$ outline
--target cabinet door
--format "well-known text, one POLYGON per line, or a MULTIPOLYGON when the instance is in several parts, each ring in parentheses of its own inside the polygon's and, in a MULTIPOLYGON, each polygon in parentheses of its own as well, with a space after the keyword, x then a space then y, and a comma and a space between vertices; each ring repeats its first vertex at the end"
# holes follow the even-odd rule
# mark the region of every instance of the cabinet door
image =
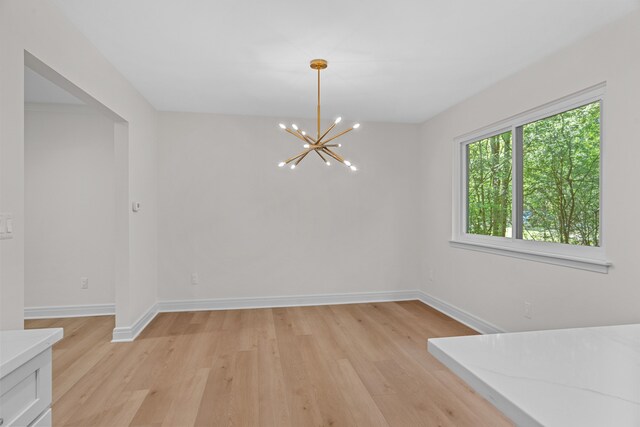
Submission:
POLYGON ((45 413, 44 413, 32 424, 28 427, 51 427, 52 425, 52 413, 50 408, 48 409, 47 409, 45 413))
POLYGON ((51 348, 49 348, 0 380, 0 417, 4 422, 4 426, 27 426, 31 424, 44 412, 50 407, 52 398, 52 384, 51 348))

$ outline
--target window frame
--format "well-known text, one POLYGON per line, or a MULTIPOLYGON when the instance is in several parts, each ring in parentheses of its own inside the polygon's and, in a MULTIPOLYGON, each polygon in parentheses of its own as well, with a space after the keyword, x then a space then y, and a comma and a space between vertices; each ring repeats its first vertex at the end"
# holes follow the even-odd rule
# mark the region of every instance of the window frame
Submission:
POLYGON ((451 245, 457 247, 576 268, 603 273, 607 273, 611 263, 607 261, 605 249, 605 234, 603 230, 605 210, 603 204, 603 174, 606 123, 605 118, 605 82, 527 111, 454 139, 454 182, 452 234, 451 245), (522 230, 522 212, 523 126, 595 102, 600 102, 600 167, 599 172, 600 206, 599 247, 573 245, 554 242, 533 241, 520 238, 522 230), (512 136, 512 237, 487 236, 467 233, 468 218, 467 175, 467 148, 470 144, 510 131, 512 136))

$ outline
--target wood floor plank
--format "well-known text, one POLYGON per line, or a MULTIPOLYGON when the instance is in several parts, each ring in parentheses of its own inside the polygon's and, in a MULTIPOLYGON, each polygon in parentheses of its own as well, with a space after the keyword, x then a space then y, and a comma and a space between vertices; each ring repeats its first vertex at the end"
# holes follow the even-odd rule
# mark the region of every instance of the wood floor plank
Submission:
MULTIPOLYGON (((195 422, 196 426, 224 426, 231 425, 230 408, 233 386, 236 358, 240 346, 236 337, 236 332, 232 330, 220 330, 213 334, 216 346, 212 348, 211 369, 203 392, 195 422)), ((221 319, 226 319, 226 315, 221 319)))
POLYGON ((259 426, 259 390, 256 386, 258 383, 258 358, 257 351, 253 350, 251 351, 241 351, 236 354, 236 362, 234 366, 229 408, 229 421, 232 426, 259 426))
POLYGON ((196 373, 181 383, 177 390, 177 397, 173 399, 161 425, 171 427, 183 425, 194 425, 202 397, 210 372, 210 368, 199 368, 196 373))
POLYGON ((319 349, 315 339, 312 335, 302 335, 295 338, 295 341, 309 376, 309 380, 312 385, 314 398, 318 405, 322 419, 322 425, 339 426, 353 426, 357 424, 348 405, 344 405, 345 398, 336 377, 340 374, 338 370, 339 368, 338 361, 328 358, 323 357, 319 349))
POLYGON ((386 419, 367 390, 351 363, 348 359, 341 359, 337 361, 338 367, 338 372, 335 377, 338 388, 343 391, 343 396, 347 405, 350 409, 355 420, 357 426, 368 427, 383 427, 389 425, 386 419))
POLYGON ((264 336, 260 338, 257 351, 258 355, 258 378, 259 400, 259 424, 262 426, 282 427, 291 426, 291 419, 286 399, 281 398, 285 395, 284 379, 277 340, 274 338, 270 339, 264 336))
MULTIPOLYGON (((55 425, 74 424, 101 411, 115 400, 125 384, 127 373, 135 370, 140 364, 139 354, 144 352, 149 344, 146 342, 136 346, 126 343, 125 348, 112 346, 109 352, 101 359, 97 363, 94 368, 86 374, 63 395, 59 399, 53 406, 53 420, 55 425)), ((57 384, 54 379, 54 396, 57 384)), ((54 362, 53 370, 57 369, 54 362)))
POLYGON ((74 362, 68 365, 66 369, 59 368, 59 373, 54 379, 56 385, 52 399, 53 403, 57 402, 67 392, 83 377, 94 368, 95 365, 107 355, 111 347, 108 342, 99 342, 93 347, 91 351, 85 353, 85 357, 75 358, 74 362))
POLYGON ((153 320, 141 333, 138 337, 137 340, 145 339, 149 338, 166 337, 168 333, 169 326, 179 317, 180 313, 171 312, 167 313, 161 313, 157 314, 153 320))
MULTIPOLYGON (((390 342, 395 343, 395 346, 389 346, 393 356, 390 359, 397 368, 396 375, 393 379, 397 386, 402 385, 409 399, 422 396, 416 403, 424 401, 431 406, 430 413, 438 414, 453 425, 483 425, 483 422, 444 385, 429 371, 433 369, 433 364, 427 364, 425 369, 425 363, 431 356, 423 352, 419 343, 411 339, 411 335, 400 333, 397 328, 371 317, 378 310, 372 310, 370 305, 364 304, 352 308, 368 329, 377 330, 390 342), (401 375, 406 379, 401 382, 397 382, 397 377, 401 373, 408 373, 421 372, 421 375, 401 375), (427 390, 429 398, 425 399, 427 390)), ((383 362, 388 365, 389 361, 383 362)))
MULTIPOLYGON (((436 379, 441 385, 430 384, 426 386, 436 389, 443 385, 444 389, 436 399, 443 407, 445 402, 458 401, 473 414, 480 414, 493 411, 493 407, 483 399, 478 399, 473 396, 475 393, 450 371, 432 356, 424 351, 424 343, 428 337, 424 332, 423 328, 416 326, 421 323, 418 316, 408 316, 403 304, 392 305, 363 304, 358 307, 374 319, 392 335, 389 339, 396 342, 409 356, 431 374, 423 377, 431 380, 436 379)), ((480 419, 476 421, 479 425, 496 426, 511 425, 505 417, 501 419, 491 419, 491 423, 487 424, 480 419)))
POLYGON ((129 425, 133 417, 144 400, 147 394, 148 390, 137 390, 117 394, 116 399, 112 400, 110 405, 106 407, 101 411, 94 413, 84 413, 85 418, 74 418, 74 422, 70 422, 66 425, 89 426, 101 426, 105 427, 118 426, 124 426, 129 425))
POLYGON ((221 311, 214 311, 206 312, 209 314, 205 329, 206 332, 218 331, 222 330, 224 322, 225 315, 225 311, 219 310, 221 311))
POLYGON ((285 395, 291 416, 292 426, 313 426, 322 425, 322 416, 313 391, 313 386, 310 381, 308 372, 300 353, 300 349, 297 345, 295 329, 287 308, 273 310, 278 345, 280 353, 285 387, 285 395))
MULTIPOLYGON (((149 389, 149 393, 133 419, 132 425, 151 425, 162 424, 167 415, 172 403, 180 397, 180 392, 185 382, 190 382, 197 373, 201 365, 198 363, 203 356, 198 350, 205 347, 197 334, 177 336, 174 349, 165 361, 163 369, 153 376, 149 389)), ((174 322, 171 327, 187 327, 186 320, 191 320, 190 316, 185 316, 185 321, 178 323, 174 322)))
POLYGON ((110 343, 114 316, 60 319, 35 319, 24 322, 26 328, 64 327, 66 337, 53 348, 53 422, 57 426, 323 426, 508 426, 509 421, 426 351, 426 340, 431 337, 475 334, 467 327, 418 301, 405 301, 396 303, 381 303, 264 309, 228 310, 159 314, 133 343, 110 343))
MULTIPOLYGON (((362 347, 353 342, 347 331, 344 330, 341 323, 335 317, 331 306, 316 307, 321 314, 329 330, 331 335, 335 341, 328 341, 322 348, 326 350, 336 341, 341 350, 349 360, 370 393, 378 395, 396 393, 376 367, 372 360, 367 352, 367 347, 362 347)), ((343 359, 343 356, 338 357, 343 359)))
POLYGON ((413 375, 403 368, 394 360, 386 360, 375 363, 387 379, 397 391, 407 406, 418 412, 428 425, 449 426, 463 425, 476 426, 478 424, 472 415, 467 412, 463 412, 463 417, 458 416, 457 411, 454 412, 447 407, 443 409, 437 404, 435 400, 442 391, 440 387, 428 387, 422 380, 423 376, 419 376, 413 375))

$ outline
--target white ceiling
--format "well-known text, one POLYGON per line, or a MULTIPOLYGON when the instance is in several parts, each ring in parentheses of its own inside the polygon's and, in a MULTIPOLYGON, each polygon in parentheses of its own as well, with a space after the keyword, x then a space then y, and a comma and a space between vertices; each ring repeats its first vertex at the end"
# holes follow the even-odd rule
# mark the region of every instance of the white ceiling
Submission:
POLYGON ((288 0, 53 0, 74 23, 158 110, 294 117, 312 117, 315 113, 315 75, 308 65, 310 59, 320 57, 329 60, 329 68, 323 74, 323 111, 327 117, 341 115, 350 120, 407 122, 421 122, 526 66, 638 8, 640 0, 327 0, 320 1, 288 0))

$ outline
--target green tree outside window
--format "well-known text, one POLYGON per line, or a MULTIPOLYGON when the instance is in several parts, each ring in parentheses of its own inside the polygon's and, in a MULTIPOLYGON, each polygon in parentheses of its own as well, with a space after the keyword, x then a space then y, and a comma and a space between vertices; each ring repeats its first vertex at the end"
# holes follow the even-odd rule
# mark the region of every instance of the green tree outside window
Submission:
MULTIPOLYGON (((523 239, 586 246, 600 246, 600 122, 601 112, 600 101, 530 123, 517 128, 522 137, 522 177, 522 189, 516 189, 522 196, 522 206, 516 206, 522 213, 521 234, 514 237, 523 239)), ((492 236, 513 237, 512 211, 514 207, 512 198, 513 138, 511 131, 467 144, 467 233, 492 236)))

